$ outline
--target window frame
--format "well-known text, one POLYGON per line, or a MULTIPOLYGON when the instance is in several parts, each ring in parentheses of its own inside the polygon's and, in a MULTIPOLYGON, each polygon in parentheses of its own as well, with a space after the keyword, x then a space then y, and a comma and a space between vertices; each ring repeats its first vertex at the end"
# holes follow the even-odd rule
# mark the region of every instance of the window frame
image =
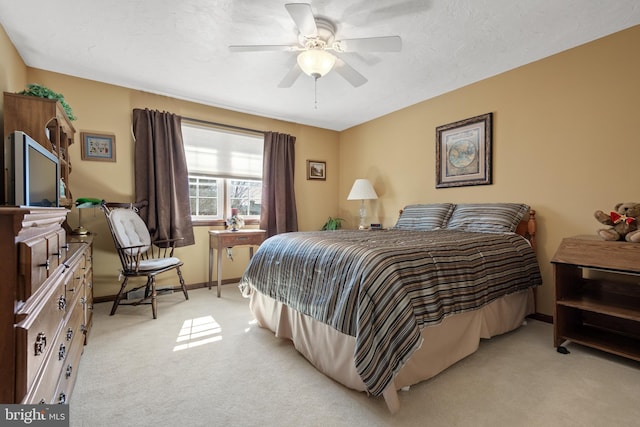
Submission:
MULTIPOLYGON (((189 184, 191 187, 191 180, 195 178, 196 179, 203 179, 215 181, 218 188, 217 195, 217 211, 220 212, 220 215, 195 215, 191 214, 192 221, 197 218, 203 220, 209 220, 214 221, 219 220, 224 221, 224 204, 225 206, 224 194, 225 180, 221 178, 213 176, 200 173, 189 173, 188 177, 189 179, 189 184), (222 188, 222 191, 219 190, 222 188)), ((201 197, 197 196, 196 199, 197 204, 201 199, 205 199, 205 197, 201 197)), ((189 196, 191 203, 191 190, 189 196)))
MULTIPOLYGON (((260 178, 237 175, 230 175, 222 174, 218 175, 204 171, 191 171, 187 165, 189 180, 192 177, 198 177, 216 180, 218 184, 218 195, 222 194, 222 197, 219 196, 218 207, 219 211, 223 213, 219 216, 201 215, 191 215, 192 223, 195 226, 226 226, 225 220, 231 215, 231 202, 229 189, 233 180, 258 182, 261 186, 262 179, 260 178)), ((218 130, 225 133, 233 132, 233 126, 228 129, 220 130, 220 125, 212 124, 195 120, 183 119, 182 126, 190 126, 208 129, 214 132, 218 130)), ((259 225, 260 221, 260 215, 242 215, 246 225, 259 225)), ((238 132, 239 135, 247 136, 249 132, 238 132)), ((185 146, 190 145, 185 142, 185 146)))

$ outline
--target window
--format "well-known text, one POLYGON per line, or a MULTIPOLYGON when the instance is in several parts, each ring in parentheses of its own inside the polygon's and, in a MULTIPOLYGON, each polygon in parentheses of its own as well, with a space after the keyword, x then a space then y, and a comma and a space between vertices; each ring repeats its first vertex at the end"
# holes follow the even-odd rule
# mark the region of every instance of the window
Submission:
POLYGON ((183 119, 182 131, 189 175, 190 204, 192 217, 198 220, 221 220, 230 216, 232 208, 237 208, 239 215, 246 219, 259 219, 261 206, 263 141, 263 136, 236 132, 211 126, 193 123, 183 119))
POLYGON ((230 208, 237 208, 239 215, 247 218, 252 217, 259 217, 260 213, 261 204, 262 182, 258 180, 251 180, 227 179, 227 191, 230 208))

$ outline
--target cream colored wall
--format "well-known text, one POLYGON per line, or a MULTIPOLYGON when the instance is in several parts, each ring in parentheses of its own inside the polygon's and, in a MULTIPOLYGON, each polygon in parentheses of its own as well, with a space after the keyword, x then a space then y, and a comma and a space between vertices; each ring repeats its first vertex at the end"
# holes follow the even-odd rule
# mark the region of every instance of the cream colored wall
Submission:
POLYGON ((378 218, 386 227, 394 224, 398 210, 407 204, 419 202, 526 202, 536 209, 538 222, 538 255, 545 283, 538 291, 538 312, 553 315, 553 280, 550 260, 563 237, 579 234, 594 234, 600 225, 592 216, 596 209, 609 210, 619 201, 640 201, 636 173, 640 156, 640 139, 636 127, 640 122, 640 25, 627 30, 426 101, 342 132, 340 136, 340 215, 352 218, 358 217, 358 203, 345 200, 355 178, 370 178, 381 198, 369 204, 370 222, 378 218), (488 112, 494 113, 493 164, 493 185, 435 189, 435 127, 488 112))

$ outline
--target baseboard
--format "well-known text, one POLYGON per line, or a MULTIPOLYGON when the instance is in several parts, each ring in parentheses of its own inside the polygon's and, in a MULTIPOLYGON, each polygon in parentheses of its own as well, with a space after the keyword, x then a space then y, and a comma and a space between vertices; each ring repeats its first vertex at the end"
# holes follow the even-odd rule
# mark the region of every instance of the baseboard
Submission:
MULTIPOLYGON (((107 295, 93 298, 94 303, 110 302, 115 301, 116 295, 107 295)), ((199 283, 191 284, 186 285, 187 290, 191 290, 195 289, 204 288, 209 286, 208 282, 199 283)), ((222 281, 222 285, 233 284, 237 284, 241 278, 232 278, 230 279, 226 279, 222 281)), ((179 286, 175 286, 172 288, 174 292, 182 292, 181 287, 179 286)), ((212 289, 215 289, 216 285, 216 281, 212 285, 212 289)))
POLYGON ((553 324, 553 316, 548 315, 536 312, 526 317, 535 320, 541 321, 546 323, 553 324))

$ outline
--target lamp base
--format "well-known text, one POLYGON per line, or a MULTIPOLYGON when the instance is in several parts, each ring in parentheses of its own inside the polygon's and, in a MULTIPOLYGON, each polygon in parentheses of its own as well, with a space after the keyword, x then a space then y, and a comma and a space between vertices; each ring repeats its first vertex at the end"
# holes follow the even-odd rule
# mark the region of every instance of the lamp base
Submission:
POLYGON ((366 222, 365 224, 366 214, 366 209, 364 204, 364 200, 361 200, 361 204, 359 214, 360 214, 359 229, 359 230, 363 230, 367 229, 366 222))
POLYGON ((89 234, 89 230, 88 230, 82 226, 79 226, 79 227, 73 230, 72 229, 72 234, 75 235, 85 235, 89 234))

